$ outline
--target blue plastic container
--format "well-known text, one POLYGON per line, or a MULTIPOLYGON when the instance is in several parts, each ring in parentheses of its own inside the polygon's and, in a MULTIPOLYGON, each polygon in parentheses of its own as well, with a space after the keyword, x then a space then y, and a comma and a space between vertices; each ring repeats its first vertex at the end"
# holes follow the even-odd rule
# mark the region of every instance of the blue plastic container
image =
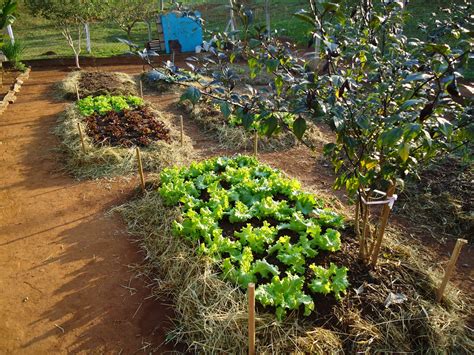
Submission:
POLYGON ((170 41, 178 41, 181 48, 181 52, 194 52, 197 46, 201 45, 203 41, 203 33, 200 19, 201 17, 200 12, 194 11, 192 13, 176 12, 172 12, 161 16, 162 25, 165 44, 166 53, 171 53, 170 41))

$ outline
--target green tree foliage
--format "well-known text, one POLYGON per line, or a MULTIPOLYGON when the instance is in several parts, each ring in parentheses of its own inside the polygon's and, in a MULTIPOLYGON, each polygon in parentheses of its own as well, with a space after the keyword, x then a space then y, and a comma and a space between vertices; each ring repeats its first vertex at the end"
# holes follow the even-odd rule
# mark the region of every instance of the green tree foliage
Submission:
POLYGON ((138 22, 145 21, 149 21, 158 11, 158 6, 156 1, 150 0, 107 0, 102 2, 102 5, 106 14, 106 18, 110 21, 117 24, 122 30, 126 32, 127 41, 131 41, 131 35, 133 28, 138 22))
MULTIPOLYGON (((269 134, 283 130, 291 130, 305 145, 306 122, 310 120, 329 124, 336 136, 336 141, 325 146, 325 153, 331 160, 337 174, 335 188, 344 188, 357 203, 356 220, 363 216, 362 231, 357 223, 356 232, 363 238, 372 239, 371 228, 367 226, 368 207, 363 202, 373 198, 376 189, 386 189, 388 185, 402 185, 405 176, 416 173, 434 158, 456 151, 471 157, 474 139, 473 99, 461 95, 457 83, 472 54, 472 4, 465 0, 461 5, 449 4, 443 11, 451 15, 443 19, 433 19, 430 24, 421 26, 426 33, 426 40, 408 38, 402 29, 406 16, 402 1, 363 0, 349 3, 335 0, 330 2, 309 0, 309 7, 294 15, 314 27, 308 46, 319 45, 318 58, 311 54, 304 57, 292 50, 291 45, 275 39, 269 39, 258 29, 246 36, 234 36, 227 33, 217 34, 209 55, 203 59, 189 58, 194 73, 213 78, 199 81, 202 86, 189 89, 183 97, 195 103, 202 97, 210 98, 220 106, 223 117, 237 116, 246 128, 252 128, 256 122, 269 134), (236 60, 247 63, 251 79, 265 71, 274 77, 265 89, 248 86, 246 91, 236 90, 236 75, 229 64, 236 60), (289 115, 295 119, 290 121, 282 118, 289 115)), ((172 75, 179 70, 164 67, 163 71, 172 75)))
POLYGON ((103 9, 102 2, 98 0, 25 0, 26 5, 31 13, 36 16, 40 16, 50 21, 59 29, 74 53, 77 68, 80 68, 79 56, 81 52, 81 46, 84 29, 85 24, 93 20, 101 17, 101 10, 103 9))

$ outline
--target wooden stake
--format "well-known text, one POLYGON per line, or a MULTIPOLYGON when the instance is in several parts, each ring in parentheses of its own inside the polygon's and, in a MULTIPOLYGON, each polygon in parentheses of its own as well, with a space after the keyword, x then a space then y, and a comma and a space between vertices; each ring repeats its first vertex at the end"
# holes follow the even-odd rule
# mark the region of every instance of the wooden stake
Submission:
POLYGON ((77 125, 80 137, 82 148, 83 153, 86 154, 86 150, 85 145, 84 138, 82 130, 80 123, 77 123, 77 125))
POLYGON ((255 283, 248 283, 248 316, 249 314, 248 323, 248 328, 249 348, 249 352, 248 350, 249 355, 255 355, 255 283))
MULTIPOLYGON (((391 210, 389 204, 385 204, 382 211, 379 232, 377 238, 373 247, 373 251, 371 255, 371 264, 374 268, 377 263, 378 257, 380 250, 385 230, 388 220, 389 215, 391 210)), ((390 185, 387 191, 386 198, 389 199, 393 196, 396 186, 394 183, 390 183, 390 185)))
POLYGON ((453 250, 451 257, 445 270, 445 273, 442 281, 437 291, 436 299, 437 303, 441 301, 446 287, 449 280, 455 268, 456 263, 460 253, 462 246, 468 242, 464 239, 457 239, 456 243, 453 250))
POLYGON ((142 100, 143 98, 143 84, 141 78, 139 83, 140 87, 140 93, 142 100))
POLYGON ((254 137, 254 156, 257 157, 258 155, 258 132, 259 131, 255 130, 254 137))
POLYGON ((184 116, 180 115, 180 122, 181 136, 180 138, 181 146, 185 145, 184 144, 184 124, 183 117, 184 116))
POLYGON ((79 88, 77 84, 75 84, 75 86, 77 98, 78 102, 80 99, 79 88))
POLYGON ((141 186, 142 192, 145 193, 145 180, 143 171, 143 167, 141 157, 140 149, 137 146, 136 151, 138 166, 138 168, 140 176, 141 186))

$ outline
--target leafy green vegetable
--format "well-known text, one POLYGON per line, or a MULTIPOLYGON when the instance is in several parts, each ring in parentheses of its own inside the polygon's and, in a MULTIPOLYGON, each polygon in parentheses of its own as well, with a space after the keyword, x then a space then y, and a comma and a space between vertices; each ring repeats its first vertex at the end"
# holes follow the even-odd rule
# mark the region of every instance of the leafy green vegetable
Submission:
POLYGON ((348 269, 344 267, 338 268, 335 264, 331 263, 329 269, 326 269, 322 267, 312 264, 308 267, 314 272, 315 277, 313 279, 309 284, 309 288, 316 293, 329 294, 327 293, 333 292, 336 299, 341 299, 341 293, 345 295, 346 290, 349 285, 347 278, 347 273, 348 269))
POLYGON ((125 109, 130 109, 138 107, 143 105, 143 101, 141 98, 134 96, 116 96, 103 95, 99 96, 89 96, 77 101, 77 105, 80 112, 83 116, 89 116, 96 113, 103 115, 113 110, 117 112, 123 111, 125 109))
POLYGON ((212 260, 221 271, 223 277, 245 289, 250 281, 257 284, 257 299, 262 305, 274 307, 278 319, 282 319, 287 311, 303 306, 307 315, 314 309, 313 296, 317 294, 332 295, 340 300, 348 285, 346 268, 339 268, 333 264, 327 269, 314 265, 308 266, 310 259, 316 257, 321 251, 334 252, 341 249, 341 239, 338 229, 343 228, 343 218, 332 210, 323 208, 323 203, 312 194, 302 191, 298 181, 287 177, 277 170, 259 163, 254 157, 239 156, 232 158, 221 157, 193 163, 187 168, 166 168, 161 172, 158 192, 167 206, 180 206, 182 213, 181 219, 173 223, 173 234, 195 244, 198 253, 212 260), (309 266, 315 276, 310 280, 305 279, 309 266), (303 292, 303 287, 307 287, 313 293, 309 296, 303 292), (278 265, 268 262, 276 258, 278 265))
POLYGON ((304 314, 309 315, 314 308, 314 303, 311 297, 303 292, 304 278, 296 275, 289 274, 281 280, 279 276, 274 276, 271 283, 258 286, 255 293, 256 298, 263 306, 272 306, 276 307, 277 320, 282 320, 288 310, 297 309, 300 305, 304 305, 304 314))

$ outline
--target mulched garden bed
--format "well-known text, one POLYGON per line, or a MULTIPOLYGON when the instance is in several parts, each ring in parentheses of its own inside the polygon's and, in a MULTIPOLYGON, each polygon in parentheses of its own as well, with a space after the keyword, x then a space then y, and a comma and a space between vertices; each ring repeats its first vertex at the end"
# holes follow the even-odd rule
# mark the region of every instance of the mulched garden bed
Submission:
POLYGON ((88 134, 97 145, 104 145, 130 147, 134 146, 145 147, 150 145, 155 141, 161 140, 169 143, 171 142, 170 131, 163 122, 156 119, 153 111, 147 107, 140 107, 134 109, 119 111, 121 112, 111 111, 103 115, 96 113, 85 118, 88 134))
MULTIPOLYGON (((157 282, 153 286, 154 295, 171 297, 176 310, 175 327, 166 338, 189 346, 188 351, 202 353, 245 353, 247 349, 247 298, 244 290, 231 280, 239 263, 245 281, 249 274, 261 273, 255 267, 259 257, 278 267, 280 277, 284 277, 288 266, 284 259, 265 254, 259 255, 256 248, 252 247, 254 259, 248 258, 245 250, 251 242, 249 235, 242 244, 242 255, 235 250, 235 232, 244 227, 241 222, 230 222, 229 217, 248 218, 245 208, 237 210, 235 205, 228 206, 215 196, 228 195, 231 202, 236 191, 243 200, 250 199, 256 194, 237 189, 236 185, 243 181, 252 189, 266 191, 274 186, 273 179, 265 180, 264 174, 259 170, 253 187, 252 180, 238 178, 240 173, 231 173, 236 178, 215 183, 223 171, 213 167, 214 174, 201 175, 201 167, 193 163, 188 170, 178 172, 162 171, 157 189, 116 209, 123 214, 132 233, 140 237, 139 241, 146 253, 150 269, 149 277, 157 282), (210 228, 208 220, 218 218, 220 205, 225 213, 216 226, 210 228), (228 270, 227 249, 232 250, 234 268, 228 270), (218 236, 222 229, 223 240, 218 236)), ((407 352, 436 353, 440 352, 469 353, 473 339, 466 325, 466 319, 471 310, 464 297, 455 287, 449 287, 441 304, 434 301, 435 290, 439 284, 439 275, 423 258, 424 254, 413 241, 409 242, 401 235, 388 229, 377 268, 370 268, 358 260, 358 242, 351 231, 342 232, 340 250, 330 252, 322 250, 305 261, 327 268, 332 262, 348 269, 347 276, 350 284, 341 300, 337 301, 333 295, 314 294, 314 312, 304 317, 303 307, 289 311, 282 321, 277 321, 274 306, 259 304, 258 289, 270 281, 264 277, 257 280, 256 295, 257 306, 256 329, 257 353, 306 353, 407 352)), ((261 227, 263 219, 274 227, 277 217, 276 211, 272 217, 245 220, 254 227, 261 227)), ((296 246, 297 236, 285 228, 281 228, 296 246)), ((274 201, 290 201, 285 194, 274 194, 274 201)), ((310 271, 303 276, 309 280, 315 276, 310 271)), ((287 293, 284 288, 273 296, 278 297, 287 293)), ((259 203, 247 201, 248 209, 259 203)), ((260 211, 272 209, 269 205, 260 211)), ((305 294, 310 294, 310 290, 304 289, 305 294)), ((299 208, 306 209, 301 203, 299 208)))
POLYGON ((77 71, 69 74, 59 85, 59 91, 61 96, 73 100, 77 99, 76 85, 78 89, 80 97, 83 98, 88 96, 111 95, 138 95, 137 85, 134 79, 130 76, 128 74, 116 72, 88 71, 77 71))
POLYGON ((474 242, 474 198, 472 194, 472 189, 474 178, 474 164, 462 162, 459 157, 453 156, 436 162, 421 172, 419 180, 412 179, 407 182, 399 203, 395 205, 395 212, 400 214, 415 222, 417 227, 430 231, 438 239, 440 232, 446 236, 465 238, 472 243, 474 242))

